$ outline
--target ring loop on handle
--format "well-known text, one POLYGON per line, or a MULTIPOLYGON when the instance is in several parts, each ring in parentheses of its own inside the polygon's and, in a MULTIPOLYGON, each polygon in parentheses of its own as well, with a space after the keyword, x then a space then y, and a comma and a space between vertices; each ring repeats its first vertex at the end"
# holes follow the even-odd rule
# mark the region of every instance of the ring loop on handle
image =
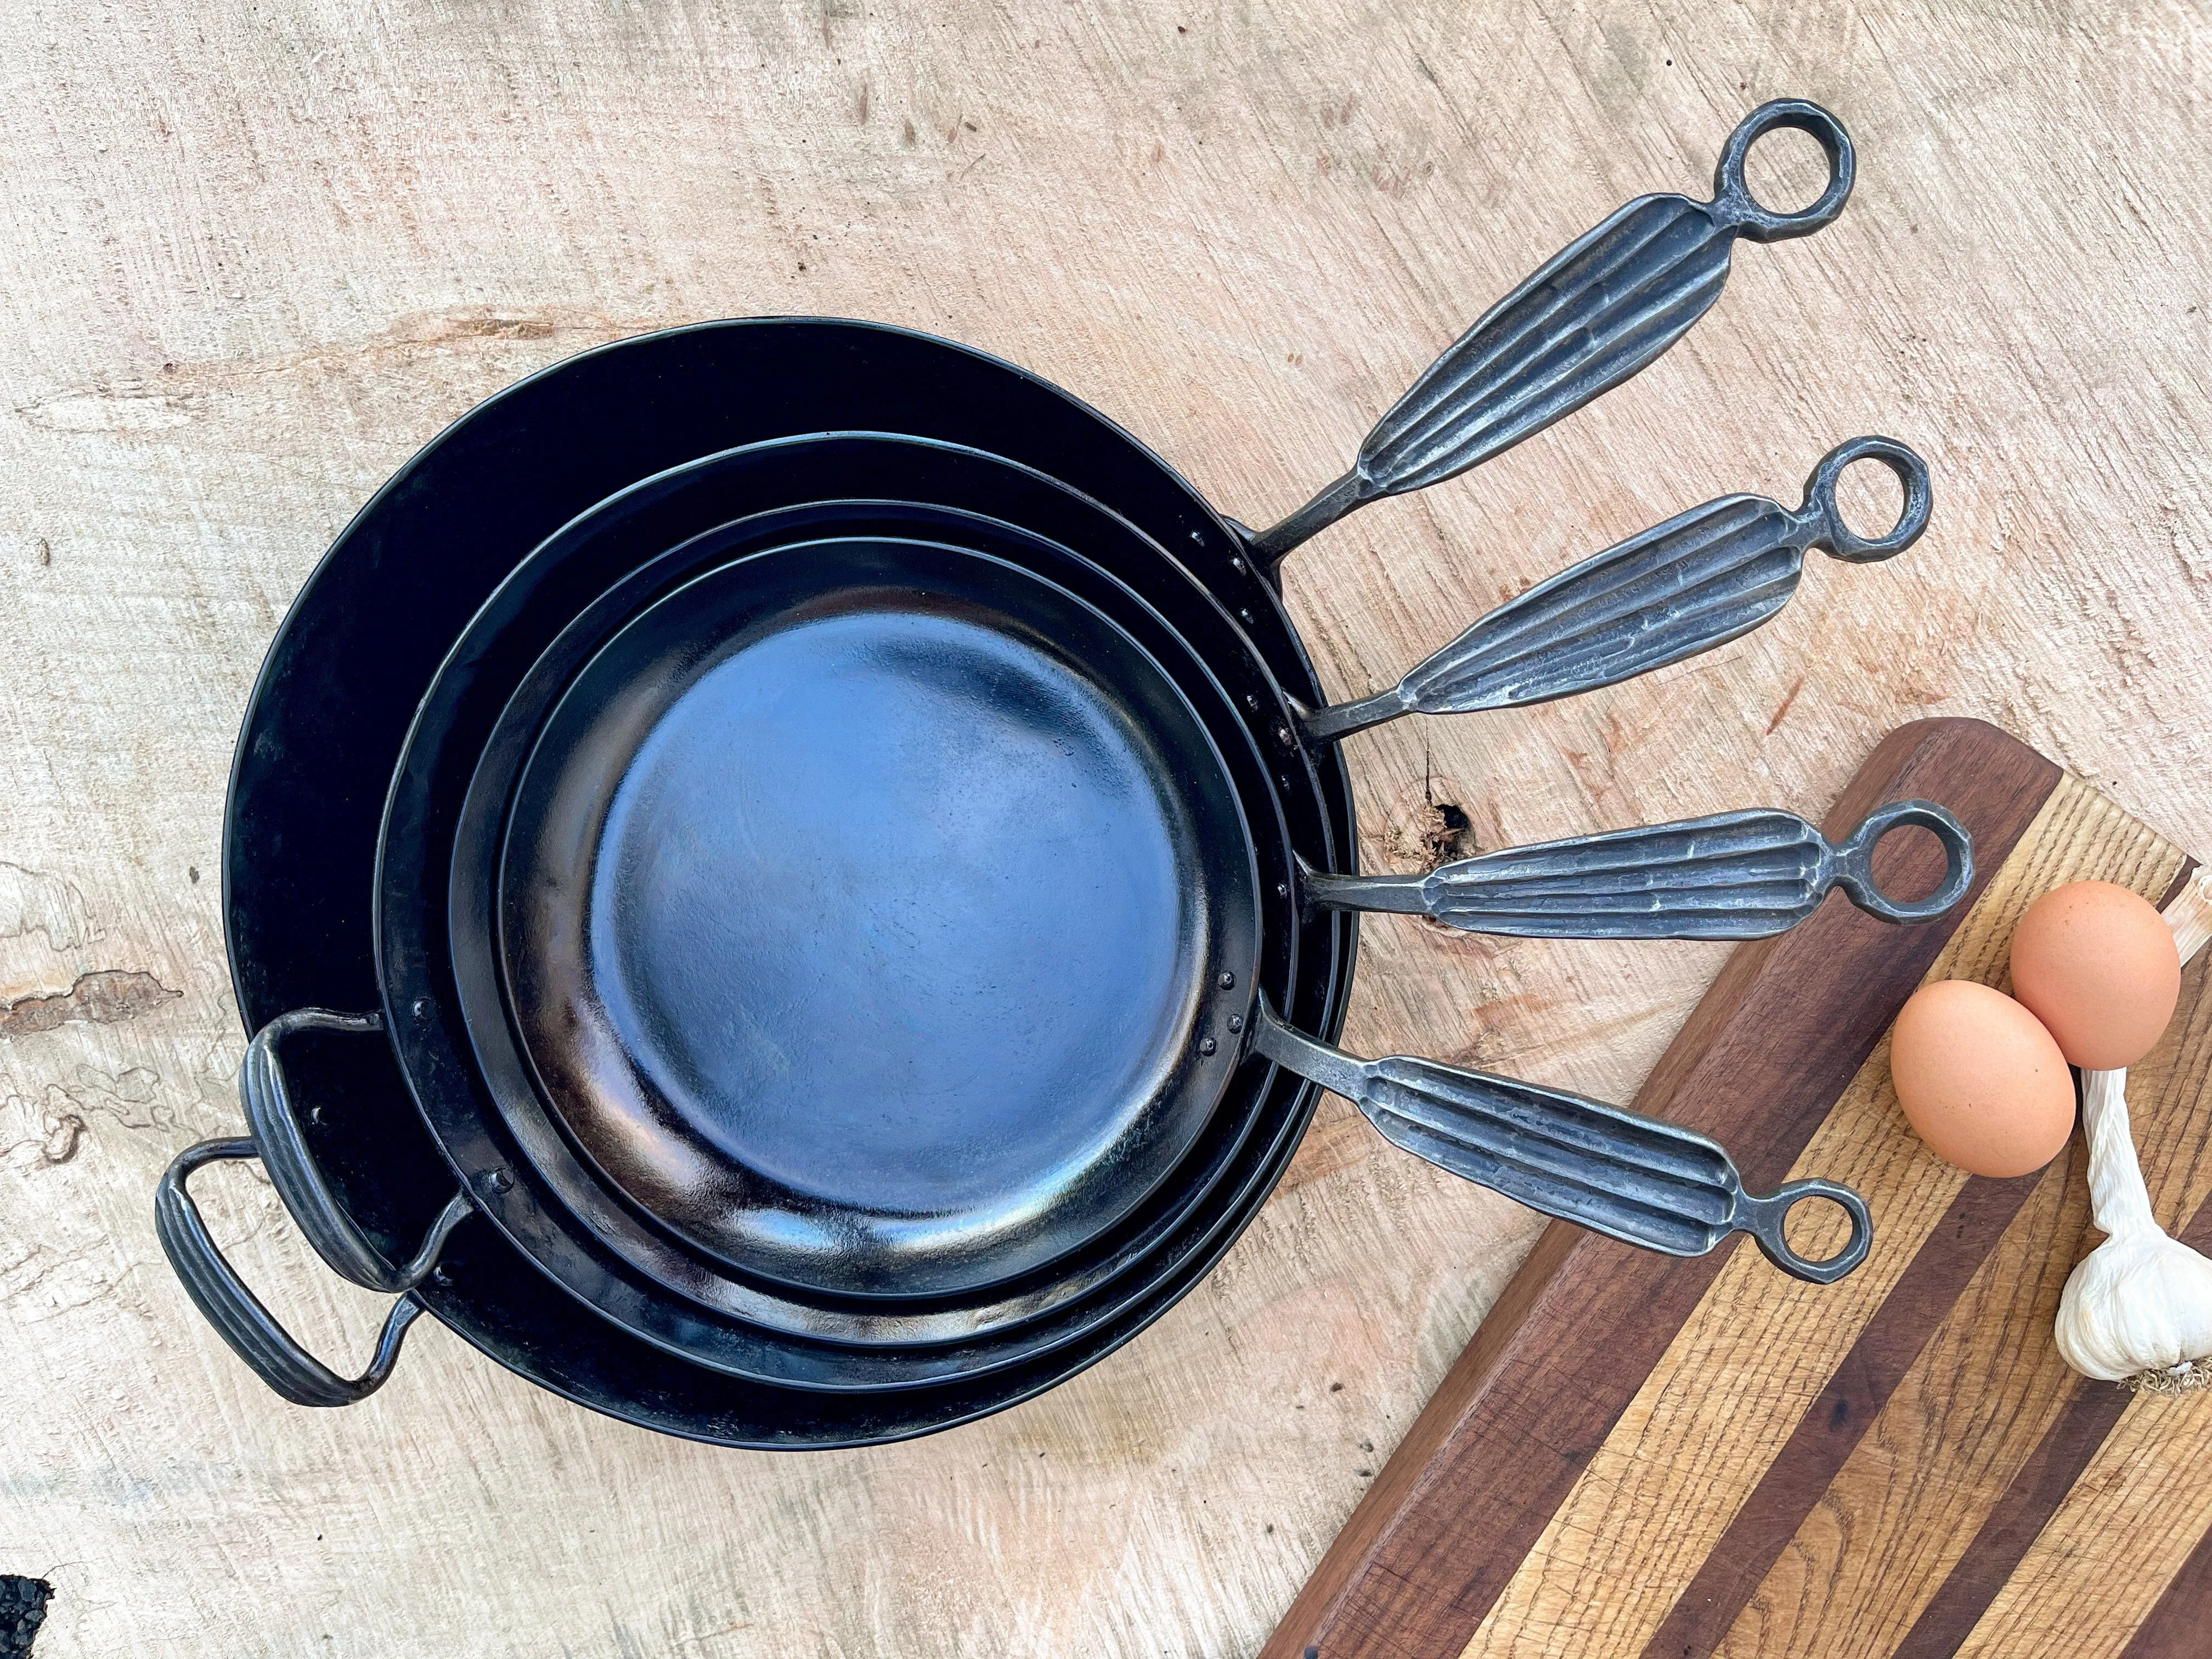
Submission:
POLYGON ((1873 1232, 1869 1212, 1863 1198, 1852 1188, 1828 1180, 1815 1178, 1786 1183, 1764 1198, 1746 1194, 1741 1198, 1739 1228, 1752 1234, 1760 1250, 1776 1267, 1800 1279, 1825 1285, 1847 1275, 1863 1261, 1869 1250, 1873 1232), (1840 1251, 1821 1261, 1800 1255, 1787 1242, 1784 1225, 1788 1212, 1798 1202, 1809 1198, 1826 1199, 1840 1206, 1850 1218, 1850 1235, 1840 1251))
MULTIPOLYGON (((394 1303, 384 1322, 371 1363, 357 1378, 343 1378, 311 1354, 278 1323, 221 1253, 186 1188, 191 1173, 209 1162, 257 1158, 259 1150, 251 1138, 204 1141, 187 1148, 173 1160, 156 1188, 155 1218, 156 1233, 175 1273, 197 1306, 235 1352, 278 1395, 295 1404, 331 1408, 356 1403, 383 1385, 395 1364, 407 1331, 425 1308, 410 1291, 394 1303)), ((435 1239, 442 1246, 446 1217, 435 1239)))
POLYGON ((1887 803, 1874 811, 1836 851, 1836 883, 1859 908, 1886 921, 1899 923, 1925 921, 1945 914, 1964 896, 1972 879, 1972 840, 1963 825, 1948 811, 1929 800, 1910 799, 1887 803), (1947 872, 1936 889, 1923 898, 1899 902, 1886 896, 1875 884, 1870 864, 1875 845, 1890 830, 1908 825, 1927 829, 1937 836, 1945 854, 1947 872))
POLYGON ((1716 167, 1713 210, 1716 220, 1755 241, 1770 242, 1802 236, 1820 229, 1838 216, 1850 194, 1855 179, 1855 149, 1846 131, 1834 116, 1818 105, 1802 100, 1780 100, 1762 105, 1746 118, 1732 133, 1716 167), (1749 191, 1745 166, 1751 146, 1765 134, 1783 127, 1802 131, 1816 139, 1829 163, 1830 180, 1820 196, 1808 207, 1793 212, 1778 214, 1762 206, 1749 191))
POLYGON ((1911 546, 1926 529, 1932 510, 1932 483, 1927 465, 1910 447, 1882 436, 1861 436, 1838 446, 1821 459, 1808 479, 1801 514, 1811 519, 1817 527, 1811 545, 1823 548, 1833 556, 1850 562, 1872 562, 1889 558, 1911 546), (1888 467, 1900 484, 1905 500, 1899 518, 1892 530, 1875 538, 1863 538, 1850 529, 1838 509, 1836 485, 1844 468, 1861 459, 1874 459, 1888 467))

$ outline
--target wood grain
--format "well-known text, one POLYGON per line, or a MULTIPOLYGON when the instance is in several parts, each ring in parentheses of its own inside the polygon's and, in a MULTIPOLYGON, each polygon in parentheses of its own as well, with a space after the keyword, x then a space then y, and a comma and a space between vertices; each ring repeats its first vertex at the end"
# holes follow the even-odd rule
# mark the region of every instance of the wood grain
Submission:
MULTIPOLYGON (((2186 4, 1715 8, 1680 0, 1170 7, 1158 0, 866 8, 836 0, 478 3, 21 0, 0 10, 0 310, 9 349, 0 363, 0 1004, 129 973, 138 993, 0 1046, 0 1566, 57 1583, 40 1655, 477 1656, 1239 1655, 1259 1646, 1540 1235, 1530 1215, 1395 1154, 1333 1103, 1282 1192, 1209 1283, 1145 1339, 1066 1389, 938 1442, 828 1458, 739 1457, 650 1439, 561 1405, 426 1328, 383 1396, 350 1414, 276 1407, 191 1315, 157 1254, 147 1194, 175 1149, 239 1123, 215 863, 228 750, 261 649, 334 530, 408 454, 469 404, 535 368, 614 337, 706 317, 790 310, 885 318, 962 337, 1057 379, 1148 438, 1231 513, 1263 522, 1341 470, 1362 431, 1436 351, 1541 258, 1636 192, 1704 189, 1721 137, 1759 99, 1802 93, 1838 111, 1861 149, 1855 200, 1818 238, 1741 251, 1727 294, 1688 340, 1632 386, 1468 479, 1367 509, 1293 557, 1290 599, 1333 692, 1378 687, 1499 598, 1684 506, 1741 488, 1786 497, 1833 441, 1885 430, 1922 450, 1936 473, 1936 526, 1911 554, 1863 570, 1816 559, 1790 609, 1761 634, 1633 687, 1530 710, 1385 727, 1351 747, 1370 866, 1413 869, 1438 802, 1461 806, 1482 847, 1745 805, 1817 809, 1889 727, 1927 714, 1993 718, 2186 847, 2212 847, 2212 481, 2201 452, 2212 400, 2212 214, 2199 151, 2212 21, 2186 4)), ((1387 917, 1368 928, 1349 1039, 1366 1051, 1439 1054, 1626 1100, 1722 963, 1719 948, 1482 941, 1387 917)), ((320 1272, 250 1173, 208 1184, 252 1281, 326 1352, 360 1354, 376 1309, 320 1272)))

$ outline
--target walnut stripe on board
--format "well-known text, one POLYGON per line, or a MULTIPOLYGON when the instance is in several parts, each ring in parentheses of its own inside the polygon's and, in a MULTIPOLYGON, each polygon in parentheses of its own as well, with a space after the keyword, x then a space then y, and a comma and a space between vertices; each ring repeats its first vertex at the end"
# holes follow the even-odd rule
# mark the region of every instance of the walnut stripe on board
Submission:
MULTIPOLYGON (((1854 1277, 1808 1297, 1802 1286, 1733 1261, 1674 1341, 1494 1603, 1466 1650, 1470 1659, 1542 1655, 1634 1656, 1646 1651, 1785 1447, 1813 1444, 1792 1435, 1959 1195, 1967 1178, 1929 1155, 1903 1121, 1888 1079, 1886 1038, 1864 1063, 1792 1174, 1825 1173, 1858 1187, 1875 1208, 1876 1252, 1854 1277)), ((2162 894, 2183 857, 2079 780, 2063 777, 1924 977, 2002 978, 2013 925, 2033 897, 2066 880, 2092 875, 2162 894)), ((1812 1514, 1831 1468, 1816 1465, 1804 1473, 1820 1486, 1781 1507, 1784 1519, 1812 1514)), ((1741 1620, 1717 1598, 1697 1621, 1705 1639, 1741 1620)), ((2060 1184, 2051 1174, 2040 1225, 2051 1225, 2060 1184)), ((2063 1262, 2038 1291, 2055 1307, 2063 1262)), ((2011 1254, 2026 1260, 2042 1249, 2032 1239, 2014 1243, 2011 1254)), ((1795 1564, 1785 1559, 1774 1571, 1796 1589, 1795 1564)), ((1982 1273, 1978 1280, 1993 1296, 2011 1290, 1982 1273)), ((1743 1616, 1764 1622, 1771 1611, 1763 1605, 1743 1616)))
POLYGON ((2048 1170, 1858 1445, 1848 1457, 1714 1650, 1717 1655, 1802 1656, 1804 1659, 1858 1659, 1890 1651, 1963 1554, 1990 1502, 2041 1441, 2064 1403, 2069 1375, 2051 1342, 2050 1328, 2086 1210, 2059 1167, 2048 1170))
POLYGON ((2203 1659, 2208 1624, 2212 1624, 2212 1532, 2208 1530, 2123 1651, 2122 1659, 2203 1659))
MULTIPOLYGON (((2116 1659, 2212 1525, 2212 1404, 2201 1395, 2173 1398, 2144 1394, 2135 1397, 1959 1651, 1960 1659, 2002 1659, 2028 1652, 2068 1656, 2067 1659, 2116 1659)), ((2212 1632, 2198 1608, 2199 1655, 2212 1649, 2212 1632)))
MULTIPOLYGON (((1297 1659, 1310 1645, 1330 1658, 1456 1654, 1468 1642, 1708 1287, 1762 1275, 1790 1285, 1746 1252, 1680 1262, 1635 1251, 1560 1224, 1548 1229, 1324 1557, 1263 1650, 1264 1659, 1297 1659)), ((1875 1045, 1898 1005, 1947 944, 1954 917, 1899 930, 1858 914, 1836 896, 1792 933, 1737 948, 1633 1103, 1724 1140, 1755 1191, 1780 1180, 1875 1045)), ((1939 719, 1899 728, 1879 745, 1823 825, 1839 838, 1881 800, 1919 795, 1942 800, 1969 826, 1979 853, 1976 889, 1984 887, 2059 781, 2058 768, 1983 721, 1939 719)), ((1933 848, 1899 836, 1878 849, 1882 880, 1936 879, 1933 848)), ((1796 1398, 1799 1410, 1820 1384, 1808 1376, 1796 1398)), ((1928 1212, 1939 1215, 1950 1201, 1948 1188, 1928 1212)))

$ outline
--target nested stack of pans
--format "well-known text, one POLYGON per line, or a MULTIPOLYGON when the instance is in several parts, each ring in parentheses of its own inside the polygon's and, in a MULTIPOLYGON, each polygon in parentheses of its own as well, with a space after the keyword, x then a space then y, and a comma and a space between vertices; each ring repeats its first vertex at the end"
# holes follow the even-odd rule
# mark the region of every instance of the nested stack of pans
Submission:
POLYGON ((349 1404, 382 1383, 413 1318, 428 1310, 499 1362, 581 1403, 669 1433, 759 1447, 848 1444, 925 1432, 1007 1406, 1095 1362, 1194 1285, 1255 1212, 1292 1153, 1321 1086, 1347 1096, 1398 1146, 1537 1207, 1638 1245, 1691 1255, 1742 1230, 1784 1270, 1827 1281, 1863 1259, 1869 1225, 1856 1194, 1818 1180, 1754 1197, 1712 1142, 1595 1102, 1418 1060, 1359 1060, 1335 1049, 1362 909, 1413 911, 1480 932, 1547 936, 1749 938, 1791 926, 1834 884, 1874 914, 1909 924, 1948 908, 1970 878, 1965 833, 1931 803, 1888 806, 1838 847, 1791 814, 1753 811, 1481 855, 1419 877, 1361 877, 1340 738, 1397 716, 1502 708, 1610 684, 1741 635, 1786 604, 1809 548, 1870 561, 1911 545, 1928 520, 1926 469, 1889 440, 1856 439, 1820 460, 1797 509, 1752 495, 1711 501, 1583 562, 1494 611, 1383 694, 1330 704, 1278 599, 1282 555, 1364 501, 1451 477, 1578 407, 1665 350, 1717 295, 1736 235, 1779 240, 1825 225, 1850 190, 1850 142, 1825 111, 1789 101, 1757 110, 1729 141, 1712 202, 1642 198, 1566 249, 1476 324, 1383 419, 1345 477, 1265 535, 1224 520, 1138 441, 1055 387, 959 345, 864 323, 777 319, 709 325, 628 341, 562 363, 478 407, 412 459, 345 531, 286 617, 252 699, 231 786, 224 864, 230 957, 251 1043, 240 1085, 252 1133, 181 1154, 156 1197, 162 1243, 202 1312, 278 1393, 303 1405, 349 1404), (200 1164, 254 1156, 333 1270, 398 1297, 367 1372, 341 1378, 285 1334, 223 1261, 185 1189, 200 1164), (1777 125, 1810 131, 1831 161, 1829 188, 1800 214, 1767 213, 1742 182, 1751 141, 1777 125), (1873 843, 1900 823, 1935 830, 1948 866, 1936 893, 1899 904, 1873 884, 1873 843), (1898 473, 1905 509, 1887 537, 1858 538, 1835 511, 1836 475, 1863 457, 1898 473), (1844 1206, 1851 1238, 1831 1260, 1807 1261, 1783 1237, 1784 1212, 1808 1195, 1844 1206))

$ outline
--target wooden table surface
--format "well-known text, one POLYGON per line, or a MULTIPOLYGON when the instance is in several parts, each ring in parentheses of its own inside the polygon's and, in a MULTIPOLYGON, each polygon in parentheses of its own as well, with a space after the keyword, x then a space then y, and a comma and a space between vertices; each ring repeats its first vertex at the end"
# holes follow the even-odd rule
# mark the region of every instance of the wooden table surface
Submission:
MULTIPOLYGON (((352 509, 441 424, 525 372, 602 341, 694 319, 787 311, 878 317, 965 339, 1052 376, 1146 437, 1232 514, 1263 522, 1341 470, 1364 427, 1441 346, 1535 263, 1632 194, 1703 188, 1728 130, 1764 97, 1809 95, 1839 112, 1859 143, 1860 185, 1841 222, 1809 241, 1745 248, 1717 309, 1662 362, 1591 410, 1464 479, 1366 510, 1294 557, 1289 600, 1333 691, 1368 691, 1504 595, 1644 524, 1729 489, 1786 497, 1834 441, 1879 430, 1918 447, 1936 472, 1935 528, 1901 560, 1860 569, 1816 558, 1794 606, 1760 635, 1628 688, 1528 712, 1402 722, 1352 742, 1366 864, 1419 868, 1449 803, 1481 847, 1745 805, 1820 811, 1884 729, 1927 713, 1981 714, 2031 740, 2185 848, 2212 850, 2212 25, 2200 9, 1874 1, 1796 7, 1311 0, 1215 9, 1153 0, 899 8, 762 0, 15 0, 0 16, 0 1568, 57 1586, 39 1656, 1244 1655, 1256 1647, 1536 1233, 1533 1216, 1389 1150, 1331 1099, 1282 1188, 1216 1273, 1148 1334, 1071 1385, 989 1421, 915 1444, 842 1455, 736 1455, 650 1437, 537 1392, 426 1322, 383 1393, 356 1410, 313 1413, 270 1396, 192 1313, 153 1242, 150 1191, 178 1147, 240 1124, 216 866, 228 749, 257 662, 289 599, 352 509)), ((1718 947, 1485 942, 1390 917, 1370 925, 1347 1036, 1625 1098, 1717 967, 1718 947)), ((327 1352, 361 1354, 376 1309, 317 1267, 255 1173, 234 1165, 204 1184, 249 1276, 327 1352)))

